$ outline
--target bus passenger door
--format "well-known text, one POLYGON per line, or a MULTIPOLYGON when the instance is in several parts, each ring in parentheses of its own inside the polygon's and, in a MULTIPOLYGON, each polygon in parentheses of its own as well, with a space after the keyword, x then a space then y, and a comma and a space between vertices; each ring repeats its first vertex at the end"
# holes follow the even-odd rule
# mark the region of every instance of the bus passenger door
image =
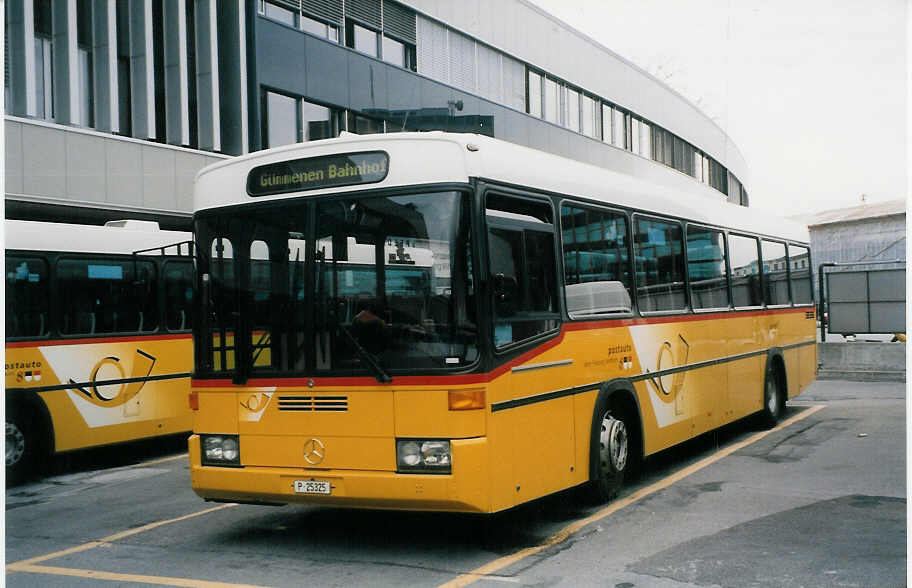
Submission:
POLYGON ((568 487, 575 465, 573 400, 571 396, 561 397, 559 391, 568 388, 569 357, 564 357, 565 349, 552 343, 559 332, 560 322, 557 282, 557 252, 555 241, 553 210, 550 201, 488 193, 487 197, 488 263, 493 321, 492 330, 496 361, 511 366, 505 376, 510 384, 501 388, 504 396, 500 412, 502 440, 511 446, 504 452, 511 457, 513 504, 568 487))

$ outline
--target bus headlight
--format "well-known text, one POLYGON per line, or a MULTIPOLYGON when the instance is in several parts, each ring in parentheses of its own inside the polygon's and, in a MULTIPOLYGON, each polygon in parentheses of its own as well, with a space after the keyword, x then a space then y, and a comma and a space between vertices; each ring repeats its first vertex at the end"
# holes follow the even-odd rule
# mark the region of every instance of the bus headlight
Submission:
POLYGON ((400 473, 432 473, 447 474, 451 473, 451 464, 452 460, 449 440, 396 439, 397 468, 400 473))
POLYGON ((240 462, 239 439, 237 435, 205 435, 200 435, 202 451, 202 465, 217 466, 231 466, 240 467, 240 462))

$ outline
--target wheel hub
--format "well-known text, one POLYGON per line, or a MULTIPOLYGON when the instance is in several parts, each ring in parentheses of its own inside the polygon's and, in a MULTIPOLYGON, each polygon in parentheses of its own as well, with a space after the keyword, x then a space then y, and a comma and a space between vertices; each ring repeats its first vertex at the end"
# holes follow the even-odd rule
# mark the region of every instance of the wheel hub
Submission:
POLYGON ((13 423, 6 422, 6 466, 9 467, 14 465, 21 460, 25 452, 25 437, 21 430, 13 423))
POLYGON ((628 457, 628 437, 625 424, 622 421, 615 419, 610 415, 606 415, 602 422, 601 433, 601 437, 602 461, 610 463, 614 471, 620 472, 625 469, 628 457))

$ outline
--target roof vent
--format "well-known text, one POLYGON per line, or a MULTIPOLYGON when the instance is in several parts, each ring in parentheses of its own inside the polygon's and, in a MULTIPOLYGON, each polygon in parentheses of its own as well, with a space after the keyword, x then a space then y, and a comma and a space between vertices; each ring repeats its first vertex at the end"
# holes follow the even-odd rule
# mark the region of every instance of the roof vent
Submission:
POLYGON ((153 231, 158 231, 160 228, 158 222, 154 221, 147 221, 132 219, 125 219, 121 220, 117 220, 107 221, 104 226, 114 228, 120 228, 130 230, 153 231))

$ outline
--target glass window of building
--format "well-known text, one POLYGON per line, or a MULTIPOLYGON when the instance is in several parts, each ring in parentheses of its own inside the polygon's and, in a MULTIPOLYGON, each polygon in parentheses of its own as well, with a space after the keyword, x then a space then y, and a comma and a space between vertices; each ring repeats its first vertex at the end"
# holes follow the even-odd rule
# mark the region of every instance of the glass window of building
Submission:
POLYGON ((296 13, 286 8, 278 6, 267 1, 260 5, 260 12, 270 19, 277 21, 290 26, 295 26, 295 21, 296 13))
POLYGON ((564 123, 566 127, 575 132, 580 132, 580 95, 578 91, 566 87, 566 102, 564 119, 564 123))
POLYGON ((583 134, 592 137, 598 138, 599 127, 598 124, 598 116, 599 112, 597 100, 587 95, 583 95, 582 100, 582 115, 581 122, 583 134))
POLYGON ((612 143, 612 132, 613 110, 610 105, 602 103, 601 106, 601 110, 602 140, 607 143, 612 143))
POLYGON ((335 135, 335 120, 334 111, 326 107, 303 101, 301 103, 302 129, 302 140, 309 141, 334 137, 335 135))
POLYGON ((542 100, 543 80, 541 75, 529 69, 527 77, 528 84, 528 89, 527 112, 531 115, 540 118, 542 117, 542 100))
POLYGON ((407 67, 406 50, 406 44, 386 36, 382 36, 382 59, 387 62, 403 68, 407 67))
POLYGON ((763 300, 760 281, 760 274, 758 245, 757 238, 735 235, 729 235, 729 249, 731 268, 732 292, 734 307, 739 308, 754 307, 761 306, 763 300))
POLYGON ((294 143, 298 142, 298 128, 297 99, 277 93, 266 91, 266 147, 273 147, 294 143))
POLYGON ((33 8, 34 26, 35 75, 35 91, 36 117, 54 121, 55 116, 53 105, 54 88, 53 79, 53 49, 51 0, 34 0, 33 8))
POLYGON ((360 52, 373 57, 379 57, 379 39, 380 35, 375 31, 362 26, 349 20, 348 24, 347 39, 348 46, 360 52))
POLYGON ((639 149, 638 154, 644 157, 651 157, 652 153, 651 138, 652 137, 651 128, 649 124, 639 120, 639 149))
POLYGON ((612 144, 618 147, 626 149, 627 147, 627 137, 626 114, 619 109, 613 109, 612 134, 612 144))
POLYGON ((325 39, 338 43, 339 39, 339 31, 337 27, 301 14, 299 17, 299 28, 304 31, 325 39))
POLYGON ((560 124, 561 102, 561 87, 559 83, 549 78, 545 78, 544 95, 544 118, 549 122, 560 124))
POLYGON ((631 149, 634 153, 639 154, 640 150, 640 121, 636 118, 632 117, 630 118, 631 132, 631 149))
POLYGON ((376 134, 384 132, 384 121, 357 114, 353 112, 349 112, 348 125, 348 131, 358 134, 376 134))

